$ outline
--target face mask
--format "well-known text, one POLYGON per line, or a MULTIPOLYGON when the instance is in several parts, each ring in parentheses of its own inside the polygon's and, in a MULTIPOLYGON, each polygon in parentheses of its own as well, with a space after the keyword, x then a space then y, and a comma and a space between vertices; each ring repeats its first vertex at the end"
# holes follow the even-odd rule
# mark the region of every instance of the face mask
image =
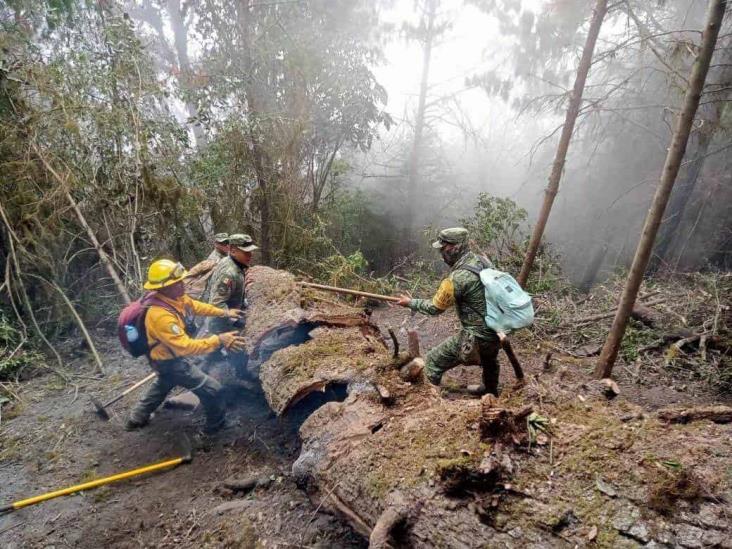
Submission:
POLYGON ((450 248, 444 247, 440 249, 440 253, 443 259, 448 266, 453 266, 463 254, 464 252, 463 246, 455 246, 450 248))
POLYGON ((182 281, 180 281, 170 286, 162 288, 160 291, 163 295, 172 299, 178 299, 182 297, 185 293, 185 287, 182 281))

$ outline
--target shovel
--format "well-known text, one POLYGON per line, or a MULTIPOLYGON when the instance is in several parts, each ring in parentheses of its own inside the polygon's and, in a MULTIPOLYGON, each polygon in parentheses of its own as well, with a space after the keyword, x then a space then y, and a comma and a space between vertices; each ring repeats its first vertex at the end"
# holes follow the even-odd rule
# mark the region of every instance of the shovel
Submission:
POLYGON ((121 399, 128 394, 154 378, 157 375, 154 371, 153 373, 132 385, 120 394, 107 402, 103 404, 97 399, 92 397, 91 401, 95 407, 97 415, 106 421, 110 420, 110 417, 106 409, 113 404, 121 399))
POLYGON ((192 447, 188 438, 184 435, 182 440, 183 450, 183 455, 179 457, 116 474, 58 490, 46 493, 0 506, 0 515, 12 512, 22 508, 58 497, 63 496, 109 484, 144 474, 166 469, 172 468, 184 463, 190 463, 192 460, 192 447))

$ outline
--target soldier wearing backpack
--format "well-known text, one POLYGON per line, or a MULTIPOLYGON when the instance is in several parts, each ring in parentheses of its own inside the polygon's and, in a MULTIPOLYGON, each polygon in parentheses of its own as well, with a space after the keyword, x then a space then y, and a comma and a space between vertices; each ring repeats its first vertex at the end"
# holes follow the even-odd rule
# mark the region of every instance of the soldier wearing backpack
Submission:
POLYGON ((224 409, 220 393, 221 384, 187 361, 187 357, 211 353, 223 347, 235 351, 245 350, 244 340, 232 331, 200 339, 193 339, 190 323, 194 315, 237 319, 243 316, 243 311, 236 309, 226 310, 194 300, 186 295, 183 281, 187 274, 182 264, 164 259, 153 262, 150 267, 144 288, 152 292, 125 308, 120 316, 120 337, 124 346, 135 356, 147 355, 152 368, 159 374, 147 392, 133 409, 125 427, 129 430, 141 428, 149 422, 149 418, 176 385, 189 389, 198 396, 205 410, 207 421, 204 430, 212 433, 224 424, 224 409))
POLYGON ((450 337, 428 352, 425 365, 425 373, 431 383, 438 385, 444 373, 458 365, 467 363, 477 354, 481 362, 483 385, 478 392, 498 395, 499 364, 497 356, 500 348, 499 338, 496 332, 487 326, 484 320, 486 313, 486 303, 484 286, 476 272, 491 266, 490 261, 470 251, 468 245, 468 231, 463 228, 448 228, 439 232, 438 240, 432 244, 433 248, 439 249, 443 259, 451 268, 449 275, 442 281, 432 300, 414 299, 406 295, 400 295, 398 304, 420 313, 428 315, 439 315, 454 304, 461 324, 460 333, 450 337))

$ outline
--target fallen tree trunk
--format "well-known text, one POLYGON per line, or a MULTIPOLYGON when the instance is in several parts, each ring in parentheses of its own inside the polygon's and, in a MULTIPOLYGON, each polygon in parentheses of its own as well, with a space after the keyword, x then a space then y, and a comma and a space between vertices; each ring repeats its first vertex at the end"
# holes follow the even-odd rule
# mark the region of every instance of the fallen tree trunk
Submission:
MULTIPOLYGON (((447 400, 420 376, 405 382, 399 371, 416 360, 406 352, 393 357, 378 329, 364 313, 315 290, 300 288, 289 274, 262 267, 256 268, 248 296, 251 303, 244 335, 251 346, 250 372, 258 377, 267 400, 279 416, 301 417, 301 452, 293 467, 293 478, 321 508, 339 514, 375 547, 398 546, 433 547, 538 546, 569 547, 586 544, 589 534, 605 547, 624 542, 634 545, 639 537, 671 544, 697 516, 688 508, 683 519, 640 510, 645 486, 655 486, 663 463, 649 459, 677 460, 700 476, 723 469, 732 448, 732 426, 702 422, 689 426, 670 426, 654 418, 635 423, 630 437, 626 417, 635 407, 618 399, 577 399, 579 388, 559 375, 528 376, 524 388, 504 392, 499 399, 447 400), (698 436, 690 436, 688 429, 701 429, 698 436), (604 491, 594 489, 600 476, 604 491)), ((722 505, 703 512, 721 518, 715 533, 727 540, 732 530, 724 520, 722 505)), ((728 479, 713 488, 717 498, 732 497, 728 479)))
POLYGON ((732 422, 732 407, 720 405, 715 406, 704 406, 692 408, 669 408, 660 410, 656 413, 661 420, 672 423, 686 423, 703 420, 709 420, 716 423, 728 423, 732 422))

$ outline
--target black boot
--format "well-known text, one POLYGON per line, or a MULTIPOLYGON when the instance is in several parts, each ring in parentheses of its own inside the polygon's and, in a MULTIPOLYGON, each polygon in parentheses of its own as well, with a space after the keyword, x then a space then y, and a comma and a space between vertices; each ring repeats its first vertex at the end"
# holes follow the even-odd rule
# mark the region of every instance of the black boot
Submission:
POLYGON ((138 430, 144 427, 149 424, 149 419, 143 420, 137 420, 130 418, 125 423, 124 427, 126 431, 133 431, 138 430))

